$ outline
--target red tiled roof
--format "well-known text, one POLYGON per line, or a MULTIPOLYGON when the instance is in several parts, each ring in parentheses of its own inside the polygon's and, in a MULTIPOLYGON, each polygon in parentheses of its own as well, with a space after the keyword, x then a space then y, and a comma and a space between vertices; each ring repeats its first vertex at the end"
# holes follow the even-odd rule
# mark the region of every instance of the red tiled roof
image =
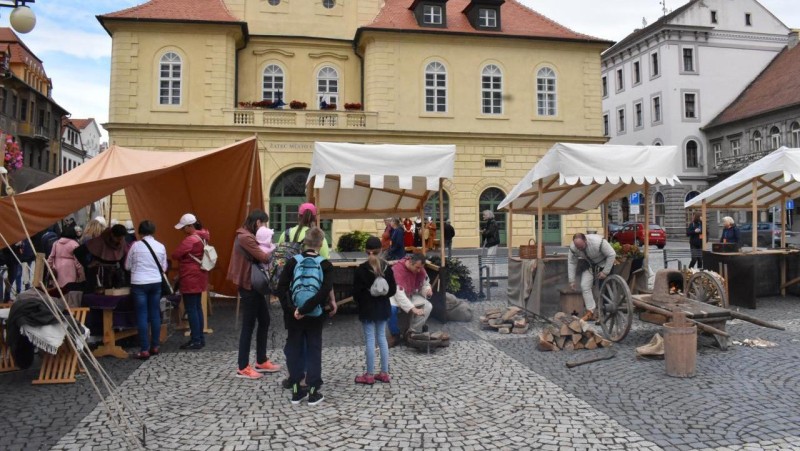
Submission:
POLYGON ((550 39, 558 39, 603 42, 611 42, 587 35, 575 32, 530 9, 514 0, 507 0, 502 4, 500 13, 501 31, 476 30, 470 23, 464 11, 470 3, 470 0, 449 0, 446 4, 446 28, 424 27, 419 25, 413 12, 409 8, 414 0, 386 0, 385 4, 373 22, 362 28, 366 31, 371 29, 394 30, 413 30, 434 33, 465 33, 485 35, 513 36, 550 39))
POLYGON ((223 0, 151 0, 143 4, 122 10, 98 16, 101 19, 139 19, 211 22, 227 22, 238 23, 242 21, 233 16, 226 7, 223 0))
POLYGON ((0 44, 4 44, 8 45, 11 51, 11 63, 29 64, 44 72, 44 68, 41 61, 24 43, 11 28, 5 27, 0 27, 0 44))
POLYGON ((709 128, 793 106, 800 105, 800 77, 796 74, 800 73, 800 44, 791 49, 786 48, 774 58, 770 64, 762 71, 738 97, 704 128, 709 128))
POLYGON ((93 120, 94 122, 94 118, 89 118, 87 119, 70 119, 70 120, 78 129, 82 130, 86 128, 93 120))

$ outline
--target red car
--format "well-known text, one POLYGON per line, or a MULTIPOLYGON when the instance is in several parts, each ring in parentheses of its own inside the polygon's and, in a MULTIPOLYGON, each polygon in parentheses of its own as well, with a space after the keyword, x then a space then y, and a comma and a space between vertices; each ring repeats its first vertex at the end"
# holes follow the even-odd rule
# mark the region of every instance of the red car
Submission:
MULTIPOLYGON (((622 229, 617 232, 612 236, 612 240, 624 244, 635 244, 641 247, 644 243, 644 223, 624 223, 622 229)), ((661 227, 654 224, 650 224, 649 229, 649 245, 656 245, 660 250, 665 247, 667 238, 665 230, 661 227)))

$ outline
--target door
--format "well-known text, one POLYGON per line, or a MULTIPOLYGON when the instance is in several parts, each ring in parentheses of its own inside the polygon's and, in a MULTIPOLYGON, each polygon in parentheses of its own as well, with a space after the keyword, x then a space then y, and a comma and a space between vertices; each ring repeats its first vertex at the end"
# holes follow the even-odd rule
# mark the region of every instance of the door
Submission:
MULTIPOLYGON (((270 226, 276 233, 282 233, 288 228, 296 225, 298 220, 298 207, 306 201, 305 188, 309 170, 300 168, 290 170, 277 177, 270 191, 270 202, 269 206, 270 226)), ((321 226, 331 249, 336 248, 331 237, 332 221, 322 219, 321 226)), ((275 236, 274 241, 278 241, 279 237, 275 236)))
POLYGON ((504 192, 497 188, 488 188, 481 193, 479 200, 479 215, 478 220, 481 225, 483 224, 482 217, 482 212, 486 210, 493 212, 499 231, 500 246, 505 246, 507 241, 506 218, 506 211, 497 211, 497 207, 506 196, 504 192))
MULTIPOLYGON (((557 214, 545 214, 544 217, 542 239, 544 244, 557 245, 561 246, 561 216, 557 214)), ((538 230, 538 217, 534 214, 534 222, 538 230)))

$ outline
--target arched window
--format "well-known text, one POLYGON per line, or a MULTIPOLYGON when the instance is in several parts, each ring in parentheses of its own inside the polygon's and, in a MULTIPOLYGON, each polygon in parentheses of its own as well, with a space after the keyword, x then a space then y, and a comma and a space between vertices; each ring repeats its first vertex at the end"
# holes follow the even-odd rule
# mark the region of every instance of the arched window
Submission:
POLYGON ((762 136, 760 132, 755 130, 752 134, 752 151, 755 152, 760 152, 762 149, 762 136))
MULTIPOLYGON (((270 202, 269 207, 270 225, 275 231, 274 242, 278 243, 279 235, 288 228, 296 225, 298 221, 298 207, 306 201, 306 181, 310 170, 303 168, 289 170, 278 176, 275 180, 270 190, 270 202)), ((322 219, 321 224, 322 228, 325 232, 330 246, 334 247, 335 243, 331 243, 331 220, 322 219)))
POLYGON ((665 205, 665 198, 662 192, 656 192, 654 196, 654 223, 660 226, 664 227, 665 213, 666 212, 665 205))
POLYGON ((773 126, 770 131, 771 150, 778 149, 781 145, 781 134, 780 130, 777 126, 773 126))
POLYGON ((334 7, 336 3, 336 0, 323 0, 322 3, 325 8, 330 9, 334 7))
MULTIPOLYGON (((439 216, 439 205, 438 201, 439 197, 438 191, 430 196, 424 207, 424 213, 426 217, 429 216, 433 218, 434 222, 436 222, 438 228, 439 216)), ((444 218, 446 219, 450 218, 450 213, 449 196, 447 192, 443 190, 443 204, 444 218)))
POLYGON ((663 144, 660 139, 656 139, 653 143, 654 146, 662 146, 663 144))
POLYGON ((502 190, 493 187, 485 190, 481 193, 479 200, 479 220, 482 224, 482 212, 485 210, 489 210, 493 212, 498 227, 500 238, 500 245, 505 245, 506 241, 506 215, 505 211, 498 211, 497 207, 506 196, 502 190))
POLYGON ((317 73, 317 93, 318 101, 321 109, 323 101, 328 105, 338 105, 339 95, 339 76, 337 71, 333 67, 325 66, 317 73))
POLYGON ((163 55, 160 60, 159 89, 159 103, 162 105, 181 105, 181 83, 182 61, 179 55, 173 52, 168 52, 163 55))
POLYGON ((425 112, 447 112, 447 74, 446 69, 442 63, 434 61, 427 65, 425 71, 425 112))
POLYGON ((700 194, 698 191, 689 191, 685 196, 684 202, 688 202, 696 197, 700 194))
POLYGON ((698 168, 699 164, 698 146, 697 142, 693 140, 689 140, 686 144, 686 164, 687 168, 698 168))
POLYGON ((284 86, 285 78, 283 69, 279 66, 274 64, 269 64, 265 69, 263 75, 263 92, 262 96, 263 100, 273 101, 284 100, 284 86))
POLYGON ((481 78, 482 114, 503 114, 503 100, 502 71, 495 65, 488 65, 483 68, 481 78))
POLYGON ((556 73, 550 68, 546 67, 539 70, 537 74, 537 112, 539 116, 557 116, 556 80, 556 73))
POLYGON ((790 130, 791 130, 791 146, 794 148, 800 148, 800 123, 796 122, 792 122, 790 130))

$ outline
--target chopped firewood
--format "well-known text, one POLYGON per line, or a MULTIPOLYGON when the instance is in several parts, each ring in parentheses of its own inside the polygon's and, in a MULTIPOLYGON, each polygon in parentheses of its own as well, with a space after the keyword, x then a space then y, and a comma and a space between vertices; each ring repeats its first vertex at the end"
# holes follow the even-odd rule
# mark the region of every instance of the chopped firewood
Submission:
POLYGON ((582 328, 579 320, 575 320, 571 321, 568 327, 573 331, 579 334, 582 332, 582 328))
POLYGON ((527 333, 528 329, 528 325, 524 325, 526 326, 518 327, 513 327, 511 333, 514 334, 523 334, 527 333))
POLYGON ((569 340, 565 342, 563 349, 566 351, 571 351, 575 349, 574 346, 573 342, 570 340, 569 340))
POLYGON ((556 345, 557 345, 559 349, 564 349, 565 345, 565 344, 567 341, 567 337, 565 336, 561 336, 556 339, 556 345))
POLYGON ((589 332, 591 330, 593 334, 593 331, 590 324, 586 321, 581 319, 580 322, 581 328, 581 332, 585 334, 589 332))
POLYGON ((573 334, 571 338, 574 345, 580 342, 582 338, 582 335, 577 334, 573 334))
POLYGON ((513 325, 514 323, 514 327, 522 327, 527 326, 528 323, 527 319, 523 318, 518 319, 514 320, 513 325))
POLYGON ((604 339, 602 339, 600 345, 605 348, 610 347, 612 346, 612 342, 608 340, 604 339))
POLYGON ((559 337, 561 336, 560 329, 559 327, 554 326, 550 325, 547 330, 555 337, 559 337))
POLYGON ((567 316, 567 314, 562 312, 558 312, 554 315, 553 320, 556 321, 560 321, 562 318, 567 316))
POLYGON ((580 341, 576 342, 578 343, 574 343, 574 349, 576 350, 580 350, 585 348, 585 345, 580 341))
POLYGON ((541 333, 540 337, 542 340, 550 342, 554 342, 554 338, 552 333, 547 329, 546 329, 541 333))
POLYGON ((562 324, 560 330, 560 336, 565 337, 571 335, 571 330, 568 325, 564 324, 562 324))
POLYGON ((498 329, 498 332, 501 334, 509 334, 511 333, 511 329, 508 327, 502 327, 498 329))
POLYGON ((552 342, 548 340, 543 339, 539 339, 539 349, 543 351, 557 351, 558 347, 552 342))
POLYGON ((511 319, 523 310, 518 307, 508 307, 506 311, 501 317, 504 322, 511 320, 511 319))
POLYGON ((597 344, 592 338, 585 343, 585 349, 590 350, 596 349, 598 345, 597 344))
POLYGON ((480 322, 483 323, 488 322, 488 318, 485 316, 480 316, 479 319, 480 322))
POLYGON ((494 314, 501 314, 502 312, 503 311, 499 308, 490 308, 492 309, 488 309, 485 311, 485 315, 488 316, 494 314))

